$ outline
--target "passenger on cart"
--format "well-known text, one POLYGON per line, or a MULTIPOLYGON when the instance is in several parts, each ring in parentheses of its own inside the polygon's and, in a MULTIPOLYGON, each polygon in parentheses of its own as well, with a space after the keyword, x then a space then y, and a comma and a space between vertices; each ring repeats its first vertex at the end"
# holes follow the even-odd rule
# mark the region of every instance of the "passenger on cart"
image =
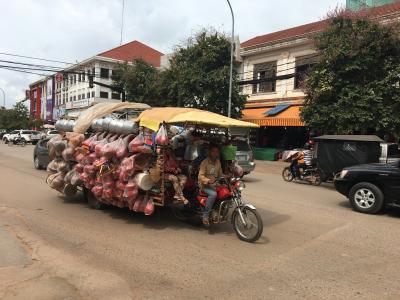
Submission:
POLYGON ((187 176, 181 174, 181 170, 178 166, 176 159, 173 153, 169 148, 165 153, 165 157, 164 166, 165 173, 164 177, 171 182, 175 190, 175 194, 174 198, 180 201, 187 205, 188 201, 183 194, 183 189, 187 181, 187 176))

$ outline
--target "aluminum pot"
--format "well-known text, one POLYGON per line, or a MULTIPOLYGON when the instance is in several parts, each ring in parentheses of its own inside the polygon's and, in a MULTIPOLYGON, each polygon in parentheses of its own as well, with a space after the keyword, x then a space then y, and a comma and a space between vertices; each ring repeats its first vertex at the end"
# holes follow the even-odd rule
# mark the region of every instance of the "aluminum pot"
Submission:
POLYGON ((138 131, 138 127, 136 123, 132 121, 126 120, 124 121, 123 122, 123 134, 128 134, 137 133, 138 131))
POLYGON ((109 131, 114 133, 118 133, 118 126, 119 120, 114 120, 114 119, 110 121, 109 126, 109 131))
POLYGON ((75 121, 73 120, 68 120, 66 125, 66 129, 68 129, 65 131, 72 132, 75 125, 75 121))
POLYGON ((105 118, 104 120, 103 118, 102 127, 104 131, 109 131, 110 129, 110 124, 112 120, 111 118, 105 118))

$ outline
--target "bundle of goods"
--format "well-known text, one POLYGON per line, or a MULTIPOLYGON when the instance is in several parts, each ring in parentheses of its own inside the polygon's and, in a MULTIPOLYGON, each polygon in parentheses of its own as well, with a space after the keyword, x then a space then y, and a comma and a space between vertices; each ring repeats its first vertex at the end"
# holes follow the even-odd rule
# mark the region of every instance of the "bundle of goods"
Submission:
MULTIPOLYGON (((126 207, 132 210, 150 215, 154 212, 154 202, 146 196, 146 191, 150 190, 155 184, 151 179, 147 171, 153 161, 152 136, 149 132, 139 132, 137 124, 131 121, 115 120, 106 118, 93 121, 91 128, 93 132, 86 140, 83 134, 68 132, 64 135, 60 135, 51 139, 48 143, 49 153, 52 160, 48 167, 49 176, 47 182, 51 187, 68 195, 76 194, 77 186, 82 186, 93 193, 97 200, 103 203, 120 207, 126 207)), ((61 127, 56 124, 57 128, 70 129, 63 122, 61 127)))

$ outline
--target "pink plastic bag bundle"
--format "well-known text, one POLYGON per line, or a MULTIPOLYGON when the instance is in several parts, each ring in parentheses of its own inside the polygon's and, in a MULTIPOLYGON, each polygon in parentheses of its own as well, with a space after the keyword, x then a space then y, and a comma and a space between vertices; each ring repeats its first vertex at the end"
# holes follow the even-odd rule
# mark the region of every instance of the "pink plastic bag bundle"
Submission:
POLYGON ((102 197, 100 197, 108 202, 113 200, 113 190, 112 188, 103 186, 102 197))
POLYGON ((91 190, 96 197, 97 198, 101 198, 103 191, 103 187, 101 183, 102 182, 96 182, 94 186, 91 190))
POLYGON ((129 144, 128 147, 129 151, 133 153, 142 152, 143 148, 144 150, 143 144, 144 146, 144 135, 141 133, 135 137, 129 144))
POLYGON ((89 151, 91 148, 92 144, 96 141, 97 141, 97 137, 99 136, 96 135, 94 135, 90 137, 89 138, 82 142, 82 147, 87 150, 89 151))
POLYGON ((128 155, 128 151, 127 144, 126 140, 121 137, 119 139, 115 141, 115 155, 117 159, 121 159, 127 156, 128 155))
POLYGON ((101 149, 101 156, 107 158, 105 159, 110 159, 114 156, 116 155, 116 151, 117 141, 113 141, 104 145, 101 149))
POLYGON ((119 179, 122 181, 128 181, 135 171, 135 159, 133 155, 122 160, 121 165, 120 175, 119 179))
POLYGON ((168 145, 169 143, 169 141, 166 127, 163 124, 158 131, 156 137, 155 142, 156 140, 156 144, 161 145, 168 145))
POLYGON ((100 158, 102 155, 102 149, 108 142, 109 141, 105 138, 103 139, 96 144, 95 149, 95 153, 96 157, 100 158))
POLYGON ((154 203, 152 199, 149 199, 146 204, 145 207, 144 211, 145 215, 150 215, 154 213, 155 208, 154 203))
POLYGON ((137 198, 138 194, 138 188, 137 184, 134 179, 130 179, 126 185, 124 190, 123 197, 128 203, 132 202, 137 198))

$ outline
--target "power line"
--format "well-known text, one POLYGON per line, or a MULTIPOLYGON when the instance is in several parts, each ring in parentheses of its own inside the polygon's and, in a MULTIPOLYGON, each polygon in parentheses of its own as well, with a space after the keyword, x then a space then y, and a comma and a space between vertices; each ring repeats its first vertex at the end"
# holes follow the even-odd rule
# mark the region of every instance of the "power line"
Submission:
POLYGON ((18 57, 31 59, 44 61, 60 63, 65 64, 74 65, 74 63, 67 62, 63 61, 53 60, 41 58, 29 56, 20 55, 16 54, 1 52, 0 51, 0 55, 4 55, 18 57))

